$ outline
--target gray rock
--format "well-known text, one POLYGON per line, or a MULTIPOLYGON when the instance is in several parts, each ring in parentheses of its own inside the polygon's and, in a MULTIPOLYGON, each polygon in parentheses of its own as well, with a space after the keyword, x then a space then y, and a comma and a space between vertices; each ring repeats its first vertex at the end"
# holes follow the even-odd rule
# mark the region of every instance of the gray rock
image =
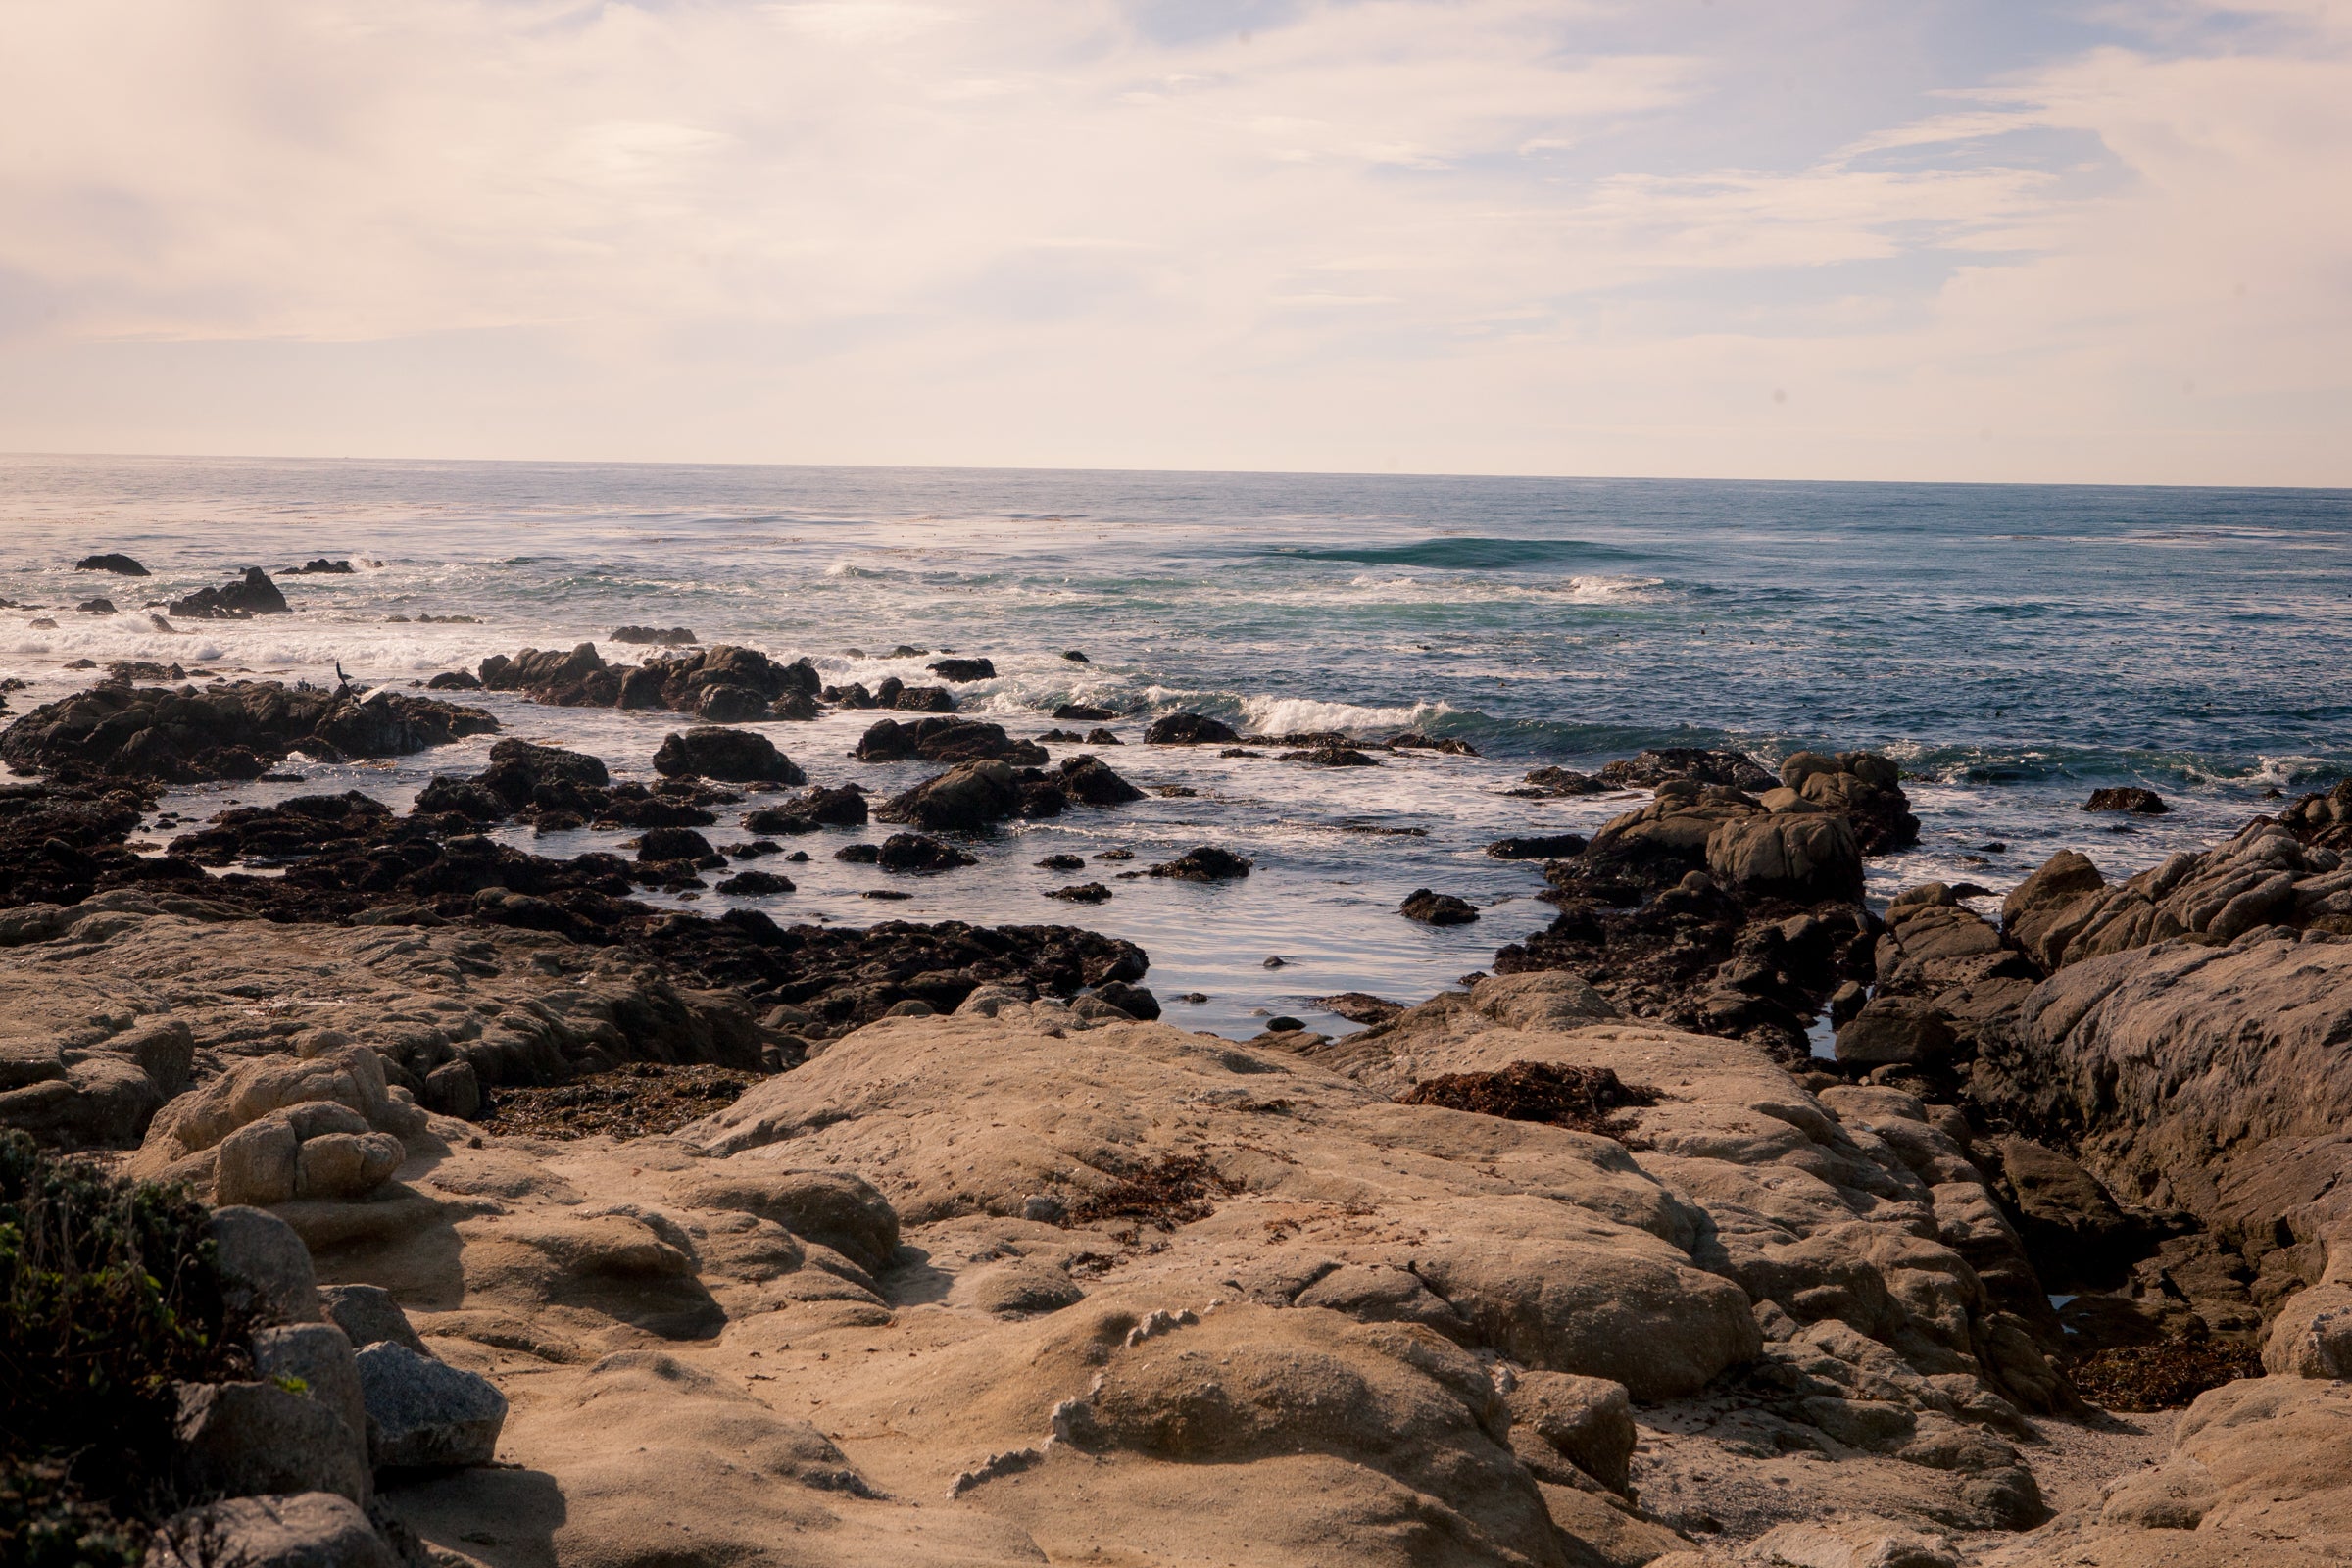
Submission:
POLYGON ((487 1464, 492 1460, 509 1402, 489 1380, 419 1354, 399 1344, 387 1341, 369 1346, 356 1356, 368 1414, 378 1424, 378 1466, 406 1468, 434 1468, 487 1464))
POLYGON ((268 1382, 180 1385, 174 1431, 176 1479, 189 1492, 244 1496, 282 1493, 329 1492, 363 1504, 370 1492, 364 1439, 357 1439, 327 1402, 268 1382))
POLYGON ((319 1292, 325 1316, 343 1331, 351 1346, 360 1348, 385 1342, 398 1344, 421 1355, 431 1354, 388 1291, 373 1285, 339 1285, 322 1287, 319 1292))
POLYGON ((258 1208, 233 1204, 215 1211, 210 1224, 225 1304, 230 1314, 261 1324, 318 1322, 322 1314, 310 1253, 296 1232, 282 1220, 258 1208))
POLYGON ((267 1380, 298 1380, 313 1399, 328 1407, 346 1425, 364 1454, 367 1441, 367 1417, 352 1344, 341 1329, 332 1323, 308 1323, 260 1329, 253 1334, 251 1345, 256 1370, 267 1380))
POLYGON ((161 1527, 151 1544, 144 1568, 399 1568, 398 1560, 370 1527, 367 1515, 348 1498, 323 1491, 295 1494, 234 1497, 177 1514, 161 1527))

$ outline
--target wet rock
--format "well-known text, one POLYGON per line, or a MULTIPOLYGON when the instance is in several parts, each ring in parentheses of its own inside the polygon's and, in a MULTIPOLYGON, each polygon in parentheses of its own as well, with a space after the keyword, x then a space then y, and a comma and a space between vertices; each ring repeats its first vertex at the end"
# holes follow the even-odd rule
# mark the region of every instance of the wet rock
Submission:
POLYGON ((801 768, 776 749, 764 734, 711 724, 668 735, 653 758, 655 769, 666 777, 697 776, 732 782, 771 782, 797 786, 808 782, 801 768))
POLYGON ((1148 727, 1145 737, 1148 744, 1170 745, 1233 744, 1240 740, 1238 733, 1221 721, 1197 713, 1179 712, 1162 716, 1148 727))
POLYGON ((118 553, 108 553, 84 557, 76 563, 74 569, 78 571, 97 571, 129 577, 142 577, 151 575, 146 567, 128 555, 118 553))
POLYGON ((343 559, 315 558, 302 565, 291 569, 287 574, 300 575, 355 575, 356 569, 351 561, 343 559))
POLYGON ((1102 883, 1096 880, 1084 883, 1068 885, 1047 891, 1046 897, 1068 902, 1087 904, 1099 904, 1111 900, 1112 892, 1102 883))
POLYGON ((690 628, 682 627, 660 628, 625 624, 611 634, 611 640, 623 644, 644 645, 681 646, 698 644, 701 640, 690 628))
POLYGON ((954 718, 925 718, 904 723, 889 719, 879 720, 865 731, 854 755, 859 761, 880 762, 917 759, 939 763, 986 760, 1001 760, 1012 765, 1042 765, 1049 760, 1046 751, 1035 743, 1010 738, 1000 724, 954 718))
POLYGON ((878 845, 861 843, 846 846, 836 851, 834 857, 838 860, 849 863, 877 863, 881 850, 878 845))
POLYGON ((1088 732, 1085 737, 1085 744, 1101 747, 1124 745, 1122 741, 1111 731, 1106 728, 1099 727, 1088 732))
POLYGON ((992 661, 986 658, 952 658, 936 661, 927 666, 931 672, 952 683, 959 684, 997 678, 997 671, 992 661))
POLYGON ((1057 853, 1046 857, 1033 863, 1041 868, 1069 871, 1082 869, 1086 862, 1082 857, 1071 854, 1057 853))
POLYGON ((1406 731, 1391 738, 1383 744, 1393 750, 1415 750, 1435 752, 1443 755, 1476 757, 1482 755, 1469 743, 1456 737, 1438 737, 1415 731, 1406 731))
POLYGON ((1098 986, 1093 994, 1096 999, 1117 1008, 1131 1017, 1146 1021, 1155 1020, 1161 1016, 1161 1006, 1155 996, 1147 988, 1114 980, 1098 986))
POLYGON ((508 1399, 485 1378, 420 1355, 396 1342, 386 1340, 360 1350, 356 1358, 367 1413, 378 1429, 377 1465, 392 1468, 443 1468, 490 1464, 494 1458, 497 1441, 508 1414, 508 1399))
POLYGON ((937 872, 977 864, 976 857, 925 834, 915 833, 896 833, 888 837, 878 850, 877 862, 883 870, 906 872, 937 872))
POLYGON ((425 682, 426 689, 438 691, 473 691, 481 689, 481 683, 475 675, 465 671, 444 671, 434 675, 425 682))
POLYGON ((1120 715, 1113 710, 1094 705, 1078 703, 1065 703, 1057 706, 1053 711, 1051 716, 1057 721, 1095 721, 1114 719, 1120 715))
POLYGON ((279 589, 260 567, 247 568, 242 579, 223 588, 208 587, 168 605, 166 613, 173 617, 207 619, 245 618, 257 614, 289 612, 290 608, 279 589))
POLYGON ((765 716, 770 719, 796 721, 812 721, 821 715, 816 699, 802 692, 790 691, 774 699, 767 707, 765 716))
POLYGON ((1082 650, 1070 649, 1063 652, 1061 656, 1065 661, 1080 663, 1087 663, 1092 662, 1082 650))
POLYGON ((700 863, 714 858, 714 852, 708 839, 693 829, 682 827, 660 827, 646 831, 637 842, 637 858, 642 861, 662 861, 684 860, 700 863))
POLYGON ((882 683, 883 689, 896 688, 886 692, 878 688, 877 697, 885 700, 885 706, 904 711, 938 713, 951 713, 956 710, 956 704, 952 694, 943 686, 899 686, 894 677, 882 683))
POLYGON ((22 772, 74 776, 112 775, 178 782, 257 778, 297 749, 324 760, 407 755, 498 728, 496 719, 481 710, 387 692, 363 702, 353 696, 269 682, 240 682, 175 690, 104 683, 35 710, 0 731, 0 759, 22 772))
POLYGON ((1152 865, 1148 873, 1153 877, 1204 882, 1211 882, 1248 877, 1253 863, 1250 859, 1214 846, 1201 845, 1169 861, 1152 865))
POLYGON ((1606 793, 1612 786, 1583 773, 1556 766, 1546 766, 1532 770, 1524 775, 1523 787, 1504 792, 1511 795, 1533 798, 1576 797, 1606 793))
POLYGON ((1456 896, 1436 893, 1429 888, 1415 889, 1402 903, 1399 910, 1408 918, 1432 925, 1455 925, 1469 923, 1480 918, 1476 906, 1456 896))
POLYGON ((1091 807, 1108 808, 1144 799, 1144 793, 1092 755, 1063 760, 1059 787, 1071 798, 1091 807))
POLYGON ((1744 753, 1691 748, 1664 748, 1644 751, 1631 759, 1614 760, 1601 767, 1597 778, 1607 788, 1654 787, 1672 781, 1726 787, 1747 792, 1772 787, 1774 775, 1744 753))
POLYGON ((716 891, 723 895, 738 897, 768 896, 796 891, 796 884, 788 877, 780 874, 752 869, 723 879, 716 884, 716 891))
POLYGON ((1489 843, 1486 853, 1494 858, 1512 860, 1562 858, 1582 854, 1588 842, 1584 835, 1573 833, 1508 837, 1489 843))
POLYGON ((994 760, 959 762, 946 773, 924 781, 885 802, 873 814, 881 821, 909 823, 933 831, 981 831, 1019 812, 1023 804, 1021 788, 1007 763, 994 760))
POLYGON ((1377 760, 1353 746, 1334 744, 1299 750, 1288 751, 1278 754, 1277 760, 1300 762, 1321 767, 1352 767, 1381 765, 1377 760))
POLYGON ((2093 791, 2083 807, 2084 811, 2113 811, 2142 814, 2161 814, 2169 812, 2171 808, 2156 792, 2142 787, 2103 787, 2093 791))
POLYGON ((117 608, 110 599, 102 597, 95 597, 78 603, 75 607, 77 612, 86 614, 109 615, 118 613, 117 608))
POLYGON ((1359 1024, 1370 1025, 1385 1022, 1405 1010, 1404 1004, 1360 992, 1348 992, 1318 998, 1313 1004, 1319 1008, 1359 1024))

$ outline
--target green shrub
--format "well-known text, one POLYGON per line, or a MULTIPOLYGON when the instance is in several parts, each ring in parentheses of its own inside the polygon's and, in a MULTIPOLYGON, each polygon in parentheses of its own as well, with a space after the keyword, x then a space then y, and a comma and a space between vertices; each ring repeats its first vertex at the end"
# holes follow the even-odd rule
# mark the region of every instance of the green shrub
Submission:
POLYGON ((242 1371, 241 1338, 225 1320, 203 1205, 181 1188, 130 1182, 46 1152, 20 1133, 0 1134, 0 1562, 55 1565, 135 1561, 149 1523, 172 1509, 170 1452, 174 1382, 222 1380, 242 1371))

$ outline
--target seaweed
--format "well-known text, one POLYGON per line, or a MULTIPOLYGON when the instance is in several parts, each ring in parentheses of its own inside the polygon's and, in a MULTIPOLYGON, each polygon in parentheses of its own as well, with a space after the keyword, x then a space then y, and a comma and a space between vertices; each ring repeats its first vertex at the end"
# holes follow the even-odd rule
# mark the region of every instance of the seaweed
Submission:
POLYGON ((1631 1143, 1631 1125, 1622 1110, 1657 1104, 1661 1092, 1646 1085, 1622 1083, 1613 1069, 1520 1060, 1492 1071, 1441 1075, 1419 1082, 1395 1098, 1398 1103, 1434 1105, 1515 1120, 1552 1124, 1631 1143))
POLYGON ((1080 1197, 1068 1205, 1065 1223, 1080 1224, 1118 1219, 1142 1219, 1164 1231, 1204 1218, 1213 1211, 1212 1198, 1232 1195, 1239 1187, 1219 1173, 1203 1154, 1172 1154, 1108 1187, 1080 1197))

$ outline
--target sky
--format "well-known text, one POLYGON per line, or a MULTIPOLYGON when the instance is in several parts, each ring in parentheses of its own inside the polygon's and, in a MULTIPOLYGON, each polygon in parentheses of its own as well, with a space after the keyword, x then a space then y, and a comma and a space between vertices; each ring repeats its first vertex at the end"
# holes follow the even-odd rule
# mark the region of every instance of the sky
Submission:
POLYGON ((2352 485, 2352 0, 0 0, 0 451, 2304 485, 2352 485))

